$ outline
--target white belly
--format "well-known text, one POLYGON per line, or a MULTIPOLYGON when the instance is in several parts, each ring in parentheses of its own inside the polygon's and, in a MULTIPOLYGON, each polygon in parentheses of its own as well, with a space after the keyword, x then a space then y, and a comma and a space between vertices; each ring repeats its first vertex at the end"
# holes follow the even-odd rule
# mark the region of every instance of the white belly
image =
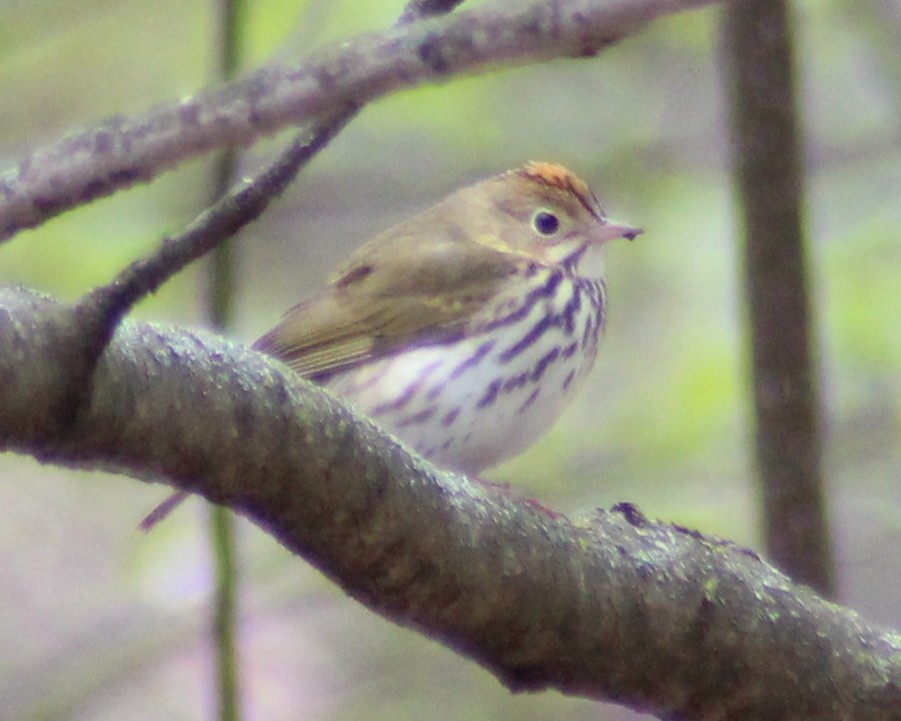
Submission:
POLYGON ((473 474, 523 451, 551 428, 593 364, 603 320, 603 289, 601 283, 575 285, 569 280, 552 297, 536 299, 522 316, 494 332, 473 335, 448 346, 425 346, 368 363, 331 379, 326 385, 438 465, 473 474))

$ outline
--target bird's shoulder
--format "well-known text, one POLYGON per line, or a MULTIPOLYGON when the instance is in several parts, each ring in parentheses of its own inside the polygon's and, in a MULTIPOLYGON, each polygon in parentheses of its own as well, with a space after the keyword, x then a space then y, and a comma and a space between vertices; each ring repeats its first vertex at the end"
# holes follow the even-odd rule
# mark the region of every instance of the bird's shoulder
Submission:
POLYGON ((360 248, 332 275, 325 289, 291 309, 274 329, 258 340, 254 347, 282 360, 303 376, 322 381, 335 373, 406 348, 439 343, 464 335, 472 321, 502 292, 505 282, 522 269, 523 260, 495 250, 471 237, 461 237, 456 229, 408 229, 404 232, 386 232, 360 248))

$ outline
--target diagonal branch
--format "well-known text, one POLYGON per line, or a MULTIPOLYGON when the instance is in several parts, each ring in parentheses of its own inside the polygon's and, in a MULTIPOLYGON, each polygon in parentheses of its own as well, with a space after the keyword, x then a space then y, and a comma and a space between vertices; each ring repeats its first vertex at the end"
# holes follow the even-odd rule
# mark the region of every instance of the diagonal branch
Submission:
MULTIPOLYGON (((96 288, 79 300, 73 312, 73 321, 80 326, 78 331, 85 339, 85 378, 117 325, 139 300, 155 292, 169 279, 189 264, 217 247, 263 213, 272 201, 282 193, 298 174, 359 112, 360 106, 348 104, 304 128, 273 161, 252 177, 222 191, 218 199, 177 235, 166 238, 154 252, 128 266, 109 284, 96 288)), ((431 16, 452 10, 463 0, 419 0, 408 5, 397 23, 413 22, 420 16, 431 16)))
MULTIPOLYGON (((179 233, 165 239, 154 252, 127 267, 110 283, 92 290, 70 308, 59 308, 55 314, 58 333, 81 338, 81 349, 69 348, 69 394, 58 396, 59 424, 62 428, 79 413, 82 401, 89 390, 94 366, 120 321, 140 299, 156 291, 161 285, 191 262, 208 253, 262 214, 273 200, 280 195, 307 163, 326 146, 357 114, 361 107, 350 104, 310 124, 300 132, 276 158, 253 177, 241 182, 224 194, 179 233)), ((463 0, 418 0, 408 4, 397 23, 414 22, 417 18, 449 12, 463 0)))
MULTIPOLYGON (((360 105, 399 89, 445 80, 452 76, 558 57, 591 56, 655 18, 716 0, 535 0, 512 4, 502 0, 495 0, 445 17, 404 23, 382 33, 373 33, 314 54, 296 66, 268 65, 234 82, 209 89, 185 100, 163 104, 136 118, 116 117, 33 152, 0 176, 0 241, 23 229, 33 227, 68 209, 152 178, 181 162, 222 146, 246 144, 289 125, 313 122, 350 105, 360 105)), ((430 1, 419 3, 433 13, 453 3, 430 1)))
POLYGON ((62 435, 45 408, 54 404, 55 378, 66 374, 65 353, 46 352, 59 339, 52 320, 55 302, 20 290, 0 292, 0 446, 58 464, 105 468, 148 479, 162 479, 240 510, 376 612, 435 637, 488 668, 513 690, 557 689, 682 719, 896 719, 901 703, 901 635, 879 629, 787 579, 750 552, 700 534, 648 520, 628 505, 573 521, 430 466, 318 388, 300 380, 274 361, 212 336, 125 321, 99 362, 87 407, 62 435))

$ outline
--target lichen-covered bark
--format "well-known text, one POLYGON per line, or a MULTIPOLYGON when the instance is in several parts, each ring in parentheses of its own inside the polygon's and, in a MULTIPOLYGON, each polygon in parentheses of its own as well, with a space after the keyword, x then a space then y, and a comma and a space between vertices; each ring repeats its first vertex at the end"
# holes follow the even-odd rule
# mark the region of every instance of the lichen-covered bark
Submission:
POLYGON ((0 293, 0 447, 66 465, 108 468, 140 478, 168 481, 243 512, 373 610, 434 637, 489 668, 514 691, 548 688, 618 702, 672 719, 897 719, 901 705, 901 635, 872 627, 854 613, 831 604, 791 581, 745 549, 643 517, 636 509, 626 506, 571 520, 500 491, 433 468, 328 395, 265 357, 212 336, 125 322, 101 358, 81 411, 63 428, 48 411, 65 392, 66 358, 77 350, 56 348, 61 339, 77 345, 78 335, 57 332, 65 308, 19 289, 0 293))

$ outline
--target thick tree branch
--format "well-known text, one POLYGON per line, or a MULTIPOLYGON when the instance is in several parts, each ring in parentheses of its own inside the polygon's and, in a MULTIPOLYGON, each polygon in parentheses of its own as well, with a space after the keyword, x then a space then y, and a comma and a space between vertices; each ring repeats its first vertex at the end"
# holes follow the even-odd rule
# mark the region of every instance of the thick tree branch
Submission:
POLYGON ((877 629, 792 582, 745 550, 683 529, 648 521, 628 505, 572 522, 454 474, 441 473, 319 389, 298 379, 274 361, 215 337, 125 322, 100 360, 86 406, 62 434, 47 409, 55 405, 67 356, 55 321, 57 304, 24 291, 4 290, 0 298, 0 445, 53 463, 105 468, 148 479, 163 479, 240 510, 375 611, 434 636, 488 668, 513 690, 553 689, 619 702, 672 719, 897 719, 901 701, 901 635, 877 629))
MULTIPOLYGON (((659 16, 710 3, 716 0, 539 0, 516 4, 498 0, 445 17, 401 24, 384 32, 370 34, 315 54, 296 66, 269 65, 233 82, 203 91, 192 98, 159 106, 135 118, 116 117, 27 155, 18 166, 0 175, 0 241, 24 228, 33 227, 68 209, 152 178, 185 160, 221 146, 245 144, 288 125, 308 123, 403 88, 503 65, 510 66, 548 58, 589 56, 659 16)), ((421 3, 432 13, 453 4, 434 0, 421 3)))

